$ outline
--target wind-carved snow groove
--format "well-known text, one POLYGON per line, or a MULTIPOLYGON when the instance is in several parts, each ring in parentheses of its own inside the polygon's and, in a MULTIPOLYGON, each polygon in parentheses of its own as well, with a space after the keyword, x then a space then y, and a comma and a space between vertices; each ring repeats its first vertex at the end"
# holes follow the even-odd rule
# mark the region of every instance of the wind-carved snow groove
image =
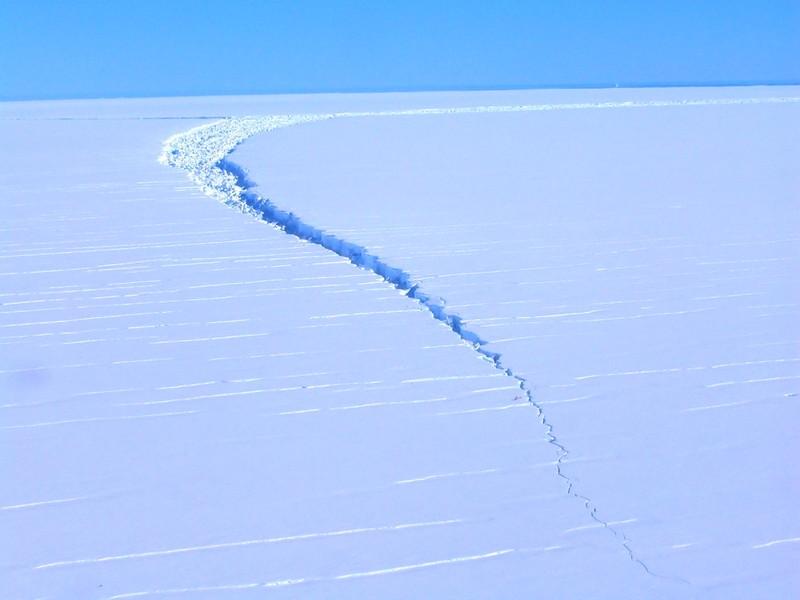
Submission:
POLYGON ((522 395, 534 408, 549 443, 557 450, 555 465, 558 477, 564 481, 567 494, 581 501, 592 520, 613 534, 625 550, 630 560, 636 563, 649 575, 673 579, 653 572, 642 559, 637 556, 625 534, 600 517, 591 499, 577 491, 574 480, 565 472, 564 465, 570 453, 557 436, 541 405, 537 403, 527 380, 505 365, 500 354, 486 349, 487 342, 476 333, 466 328, 461 316, 447 310, 445 301, 424 292, 408 272, 387 263, 364 247, 321 230, 252 191, 253 186, 243 169, 225 159, 240 143, 255 134, 289 126, 337 118, 371 116, 522 112, 589 109, 613 109, 672 106, 690 106, 800 102, 797 97, 767 97, 757 98, 681 100, 494 106, 335 113, 229 118, 175 135, 166 140, 159 160, 164 164, 184 169, 192 180, 207 194, 240 211, 266 221, 285 233, 318 245, 348 260, 356 266, 373 272, 417 303, 447 327, 497 370, 515 381, 522 395))

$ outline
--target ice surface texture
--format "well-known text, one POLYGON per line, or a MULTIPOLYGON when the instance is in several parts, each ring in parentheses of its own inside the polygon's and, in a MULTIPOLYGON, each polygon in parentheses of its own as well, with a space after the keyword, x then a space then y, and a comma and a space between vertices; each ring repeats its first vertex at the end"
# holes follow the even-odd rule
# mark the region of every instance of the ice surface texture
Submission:
MULTIPOLYGON (((536 220, 513 193, 529 189, 513 166, 517 157, 536 156, 546 172, 528 171, 547 182, 547 156, 568 168, 547 124, 562 132, 572 114, 588 132, 617 114, 624 122, 648 135, 679 128, 665 115, 697 114, 729 131, 728 111, 751 141, 754 114, 762 128, 786 121, 794 89, 741 91, 679 90, 160 100, 2 105, 4 223, 0 254, 0 389, 1 393, 0 596, 10 598, 258 598, 267 597, 472 598, 568 597, 641 598, 731 597, 731 591, 756 597, 785 597, 794 580, 784 571, 797 537, 773 487, 778 470, 787 468, 777 447, 791 421, 786 402, 742 405, 754 434, 735 428, 734 440, 723 445, 709 415, 731 413, 713 406, 740 401, 741 386, 786 386, 791 380, 739 385, 735 381, 785 377, 778 345, 751 367, 723 366, 746 361, 744 354, 689 374, 705 385, 707 374, 749 370, 708 391, 728 400, 692 397, 676 407, 692 419, 682 431, 671 426, 674 364, 632 363, 619 347, 600 353, 581 340, 631 340, 615 325, 678 319, 677 292, 663 292, 656 307, 632 321, 615 294, 652 294, 653 282, 624 262, 646 244, 643 239, 592 240, 596 214, 579 214, 570 230, 560 227, 559 198, 536 220), (491 358, 499 352, 534 392, 571 454, 562 458, 519 387, 491 358), (714 492, 698 485, 695 493, 724 508, 711 520, 695 497, 679 520, 659 517, 698 482, 697 467, 707 468, 714 492), (347 256, 264 224, 261 195, 274 199, 273 214, 313 240, 337 246, 347 256), (421 162, 440 172, 448 155, 468 188, 448 196, 421 162), (568 493, 559 469, 596 502, 617 538, 568 493), (761 519, 731 509, 748 482, 765 509, 761 519), (495 148, 502 139, 505 167, 485 159, 465 170, 463 151, 495 148), (658 402, 630 403, 634 383, 658 377, 658 402), (642 465, 669 489, 659 498, 640 499, 642 465), (200 187, 152 160, 169 136, 166 159, 188 170, 200 187), (625 551, 625 539, 654 573, 688 579, 691 585, 648 575, 625 551), (212 115, 296 114, 232 119, 184 134, 212 115), (742 486, 718 460, 718 447, 740 466, 742 486), (366 131, 385 138, 364 157, 357 148, 366 131), (434 305, 458 322, 464 340, 448 321, 432 318, 434 305), (615 286, 601 299, 596 287, 603 272, 615 286), (254 217, 249 218, 207 198, 201 188, 254 217), (663 468, 685 455, 681 477, 663 468), (666 460, 640 444, 642 437, 665 452, 666 460), (572 265, 591 262, 596 255, 605 271, 572 265), (492 209, 474 199, 489 189, 492 209), (390 173, 414 173, 399 186, 390 173), (505 219, 506 195, 518 213, 505 219), (698 445, 694 422, 708 428, 698 445), (664 418, 663 436, 649 425, 664 418), (247 166, 258 189, 235 164, 247 166), (747 568, 728 568, 746 556, 747 568)), ((772 277, 787 264, 773 261, 732 265, 748 278, 697 301, 741 308, 739 326, 755 345, 781 342, 775 331, 790 302, 772 277), (757 283, 768 286, 760 322, 733 295, 757 283)), ((601 177, 594 171, 598 146, 578 128, 571 130, 593 180, 619 186, 611 171, 601 177)), ((717 340, 702 335, 686 349, 694 360, 710 357, 700 346, 717 340)), ((667 288, 679 285, 683 264, 661 270, 667 288)), ((702 243, 684 252, 719 264, 702 243)), ((756 146, 780 170, 780 155, 762 143, 756 146)), ((754 260, 771 259, 766 246, 748 246, 754 260)), ((748 219, 757 239, 766 220, 748 219)), ((785 177, 762 188, 773 197, 785 177)), ((648 244, 666 260, 676 251, 648 244)), ((766 184, 762 165, 750 171, 766 184)), ((566 188, 582 179, 570 170, 566 188)))

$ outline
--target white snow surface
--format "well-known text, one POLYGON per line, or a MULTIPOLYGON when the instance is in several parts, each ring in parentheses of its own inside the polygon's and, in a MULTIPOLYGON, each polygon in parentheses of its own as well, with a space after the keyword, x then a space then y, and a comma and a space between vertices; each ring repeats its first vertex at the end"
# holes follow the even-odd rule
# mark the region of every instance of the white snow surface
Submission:
POLYGON ((797 594, 800 523, 797 514, 798 336, 798 88, 736 88, 308 96, 0 104, 3 215, 0 264, 0 475, 0 598, 537 598, 787 598, 797 594))

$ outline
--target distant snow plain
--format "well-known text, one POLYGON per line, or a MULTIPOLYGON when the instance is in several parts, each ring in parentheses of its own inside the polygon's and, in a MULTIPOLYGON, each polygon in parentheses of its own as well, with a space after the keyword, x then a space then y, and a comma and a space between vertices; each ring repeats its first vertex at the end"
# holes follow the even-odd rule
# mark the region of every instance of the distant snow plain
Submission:
POLYGON ((9 103, 0 105, 3 215, 0 264, 0 570, 2 598, 790 598, 800 593, 798 491, 799 284, 800 88, 761 87, 202 98, 9 103))

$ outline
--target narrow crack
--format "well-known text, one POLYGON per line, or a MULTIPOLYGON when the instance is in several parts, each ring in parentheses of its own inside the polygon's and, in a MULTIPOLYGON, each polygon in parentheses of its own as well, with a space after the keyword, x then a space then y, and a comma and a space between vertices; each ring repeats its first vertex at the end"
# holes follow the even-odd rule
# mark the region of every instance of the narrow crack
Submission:
POLYGON ((582 502, 592 520, 614 535, 631 560, 651 576, 690 584, 684 579, 655 573, 634 551, 627 536, 599 516, 597 508, 589 497, 578 492, 574 481, 563 469, 570 452, 561 442, 541 405, 537 403, 527 380, 505 365, 500 354, 488 350, 486 342, 476 333, 468 329, 460 316, 447 310, 445 301, 424 292, 410 274, 387 263, 361 246, 321 230, 252 191, 254 184, 248 180, 245 170, 225 159, 236 146, 252 135, 288 126, 336 118, 367 116, 556 110, 583 108, 626 108, 648 106, 694 106, 710 104, 737 104, 797 102, 800 98, 758 98, 754 99, 721 99, 686 101, 623 102, 617 103, 510 106, 500 106, 375 112, 339 113, 232 118, 194 128, 166 139, 160 161, 164 164, 184 169, 204 192, 228 205, 262 220, 288 234, 322 247, 348 260, 355 266, 373 272, 430 313, 434 319, 444 324, 494 368, 515 381, 523 398, 534 407, 547 439, 557 452, 556 473, 563 481, 568 495, 582 502))

